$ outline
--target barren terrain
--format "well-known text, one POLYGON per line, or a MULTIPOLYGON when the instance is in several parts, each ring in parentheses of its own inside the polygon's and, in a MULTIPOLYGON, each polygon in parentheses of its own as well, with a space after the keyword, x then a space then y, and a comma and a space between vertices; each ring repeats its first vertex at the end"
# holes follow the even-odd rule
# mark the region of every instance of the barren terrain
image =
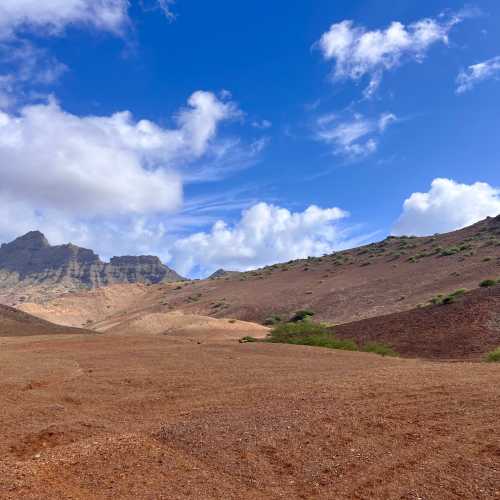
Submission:
POLYGON ((500 372, 497 366, 477 363, 441 363, 383 358, 370 354, 264 343, 240 344, 230 332, 213 330, 195 334, 110 334, 0 338, 0 402, 2 425, 0 448, 0 497, 5 499, 88 498, 303 498, 492 499, 500 496, 500 422, 498 418, 498 391, 500 372))
POLYGON ((445 499, 500 499, 500 424, 498 408, 500 370, 498 364, 482 362, 484 353, 500 345, 500 285, 478 289, 480 280, 499 277, 499 218, 438 238, 400 238, 322 258, 294 262, 212 280, 146 286, 141 284, 118 285, 21 304, 25 312, 0 306, 0 411, 2 426, 0 445, 0 498, 12 499, 295 498, 441 500, 445 499), (262 342, 238 343, 243 336, 265 338, 269 328, 256 323, 275 313, 285 318, 305 306, 314 310, 318 319, 338 323, 333 330, 341 338, 354 338, 360 345, 369 341, 385 342, 401 353, 401 358, 384 358, 373 354, 262 342), (450 293, 462 286, 471 289, 447 305, 427 305, 437 293, 450 293))

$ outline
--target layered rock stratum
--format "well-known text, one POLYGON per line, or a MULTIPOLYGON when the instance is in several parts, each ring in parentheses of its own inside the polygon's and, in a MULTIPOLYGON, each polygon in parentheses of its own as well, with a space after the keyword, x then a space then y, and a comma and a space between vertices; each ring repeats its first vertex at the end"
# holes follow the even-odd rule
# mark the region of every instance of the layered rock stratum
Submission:
POLYGON ((102 261, 94 251, 71 244, 52 246, 40 231, 32 231, 8 243, 2 244, 0 248, 0 303, 15 303, 30 300, 45 299, 49 295, 56 295, 64 292, 96 288, 113 284, 132 283, 155 284, 183 280, 181 276, 164 264, 155 256, 129 256, 113 257, 109 263, 102 261))

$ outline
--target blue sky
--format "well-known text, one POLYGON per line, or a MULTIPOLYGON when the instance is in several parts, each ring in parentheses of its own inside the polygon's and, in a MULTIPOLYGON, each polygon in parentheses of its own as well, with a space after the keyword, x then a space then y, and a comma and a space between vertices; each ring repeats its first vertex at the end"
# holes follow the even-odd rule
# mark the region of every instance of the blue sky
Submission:
POLYGON ((383 0, 270 2, 199 1, 49 0, 38 6, 26 0, 6 0, 0 12, 0 169, 4 182, 0 189, 0 242, 34 228, 42 229, 54 244, 69 241, 94 248, 104 257, 126 253, 155 253, 182 273, 200 277, 220 267, 246 269, 278 261, 326 252, 396 233, 428 234, 459 228, 500 211, 500 151, 497 138, 500 89, 500 3, 490 0, 467 4, 457 1, 398 1, 395 6, 383 0))

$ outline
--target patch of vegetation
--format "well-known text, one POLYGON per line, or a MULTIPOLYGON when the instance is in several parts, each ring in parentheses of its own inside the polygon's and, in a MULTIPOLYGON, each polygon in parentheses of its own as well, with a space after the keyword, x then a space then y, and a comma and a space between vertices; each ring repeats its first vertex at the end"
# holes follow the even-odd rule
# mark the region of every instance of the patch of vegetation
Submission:
POLYGON ((434 297, 428 301, 432 304, 437 305, 445 305, 453 303, 459 297, 464 294, 467 290, 463 288, 461 288, 447 295, 439 294, 434 297))
POLYGON ((500 347, 487 354, 485 359, 486 359, 487 362, 500 362, 500 347))
POLYGON ((497 281, 492 279, 486 279, 482 281, 481 281, 479 285, 481 287, 488 287, 495 286, 497 283, 497 281))
POLYGON ((294 314, 290 319, 289 321, 293 323, 310 319, 315 314, 313 311, 309 310, 299 310, 294 313, 294 314))
POLYGON ((453 247, 449 247, 445 249, 440 252, 440 256, 449 256, 454 255, 460 252, 460 248, 455 246, 453 247))
POLYGON ((363 347, 363 352, 367 352, 377 354, 383 356, 397 357, 400 355, 389 346, 385 344, 376 342, 367 342, 363 347))
POLYGON ((283 343, 297 345, 301 345, 321 347, 344 350, 354 351, 358 350, 356 343, 351 340, 344 340, 338 339, 323 325, 306 321, 291 323, 286 323, 276 326, 272 331, 266 341, 273 343, 283 343))

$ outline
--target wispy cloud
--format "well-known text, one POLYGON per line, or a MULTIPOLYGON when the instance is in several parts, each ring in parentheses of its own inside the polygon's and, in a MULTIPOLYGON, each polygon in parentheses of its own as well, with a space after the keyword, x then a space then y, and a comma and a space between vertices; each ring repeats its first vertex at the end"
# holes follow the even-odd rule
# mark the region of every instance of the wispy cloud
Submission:
POLYGON ((459 74, 457 78, 457 88, 456 90, 457 94, 461 94, 470 90, 480 83, 486 80, 495 78, 497 80, 500 76, 500 55, 487 60, 470 66, 459 74))
POLYGON ((316 122, 316 138, 325 143, 333 146, 335 154, 344 156, 353 159, 358 159, 363 158, 375 152, 377 149, 380 136, 385 132, 389 125, 397 121, 397 117, 391 113, 384 113, 376 118, 368 118, 360 114, 356 114, 348 119, 341 119, 335 114, 329 114, 319 117, 316 122))

